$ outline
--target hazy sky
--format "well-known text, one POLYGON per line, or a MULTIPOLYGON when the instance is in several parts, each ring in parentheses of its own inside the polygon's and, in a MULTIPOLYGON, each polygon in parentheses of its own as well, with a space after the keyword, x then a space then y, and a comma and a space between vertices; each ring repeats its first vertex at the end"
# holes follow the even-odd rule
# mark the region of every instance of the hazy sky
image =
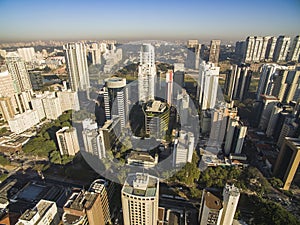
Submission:
POLYGON ((244 1, 222 0, 204 0, 180 1, 150 0, 128 1, 124 0, 112 1, 90 0, 86 1, 56 0, 43 1, 39 0, 0 0, 0 41, 11 41, 44 40, 55 39, 59 40, 74 39, 149 39, 191 39, 208 40, 215 38, 226 40, 234 40, 244 39, 249 35, 276 35, 283 34, 294 36, 300 33, 300 0, 252 0, 244 1))

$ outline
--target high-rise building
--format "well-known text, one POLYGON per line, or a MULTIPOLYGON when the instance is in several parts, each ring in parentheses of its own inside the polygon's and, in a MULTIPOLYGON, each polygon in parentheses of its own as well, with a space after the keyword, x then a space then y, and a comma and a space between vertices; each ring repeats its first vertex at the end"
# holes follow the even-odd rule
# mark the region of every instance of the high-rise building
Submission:
POLYGON ((266 59, 266 55, 268 47, 269 41, 272 37, 270 36, 265 36, 267 37, 263 37, 263 40, 261 52, 260 61, 265 61, 266 59))
POLYGON ((67 127, 64 127, 56 132, 56 136, 60 152, 61 155, 65 155, 74 156, 80 149, 78 141, 78 137, 77 135, 76 128, 72 127, 71 128, 67 127))
POLYGON ((32 62, 34 59, 35 55, 35 51, 33 47, 28 47, 30 48, 18 48, 17 51, 19 55, 19 56, 23 58, 25 62, 32 62))
POLYGON ((103 126, 99 129, 100 140, 105 143, 104 144, 105 150, 111 150, 114 145, 120 136, 121 130, 121 124, 120 117, 116 116, 113 116, 111 120, 106 121, 103 126))
POLYGON ((276 48, 277 37, 270 37, 272 38, 268 39, 268 43, 265 55, 265 60, 268 61, 273 61, 275 46, 276 48))
POLYGON ((240 195, 240 192, 238 188, 233 185, 226 184, 226 185, 223 190, 223 209, 222 216, 220 224, 223 225, 232 225, 233 223, 233 219, 235 214, 239 199, 240 195))
POLYGON ((177 83, 180 87, 184 87, 184 80, 185 74, 184 70, 185 72, 184 64, 182 63, 174 63, 174 74, 173 78, 175 83, 177 83))
POLYGON ((199 71, 199 75, 198 90, 197 90, 199 102, 200 105, 202 110, 210 109, 214 108, 217 100, 218 85, 219 73, 219 67, 215 67, 214 64, 210 63, 205 63, 203 60, 200 65, 199 71))
POLYGON ((280 113, 283 109, 282 104, 278 103, 280 104, 275 105, 272 110, 269 121, 266 132, 266 134, 268 137, 272 137, 275 131, 276 125, 278 121, 280 114, 280 113))
POLYGON ((295 94, 298 87, 298 82, 300 74, 300 70, 290 70, 284 69, 286 70, 280 70, 277 75, 274 79, 274 87, 272 91, 272 95, 277 97, 281 103, 288 103, 294 99, 295 94))
POLYGON ((236 65, 231 68, 231 70, 226 74, 226 78, 224 86, 224 93, 227 97, 228 95, 229 101, 230 101, 234 99, 239 100, 241 101, 245 99, 249 89, 252 75, 252 70, 251 72, 250 68, 245 65, 238 66, 236 65))
POLYGON ((105 80, 105 84, 108 95, 104 94, 105 113, 109 113, 112 114, 108 117, 111 118, 111 115, 116 115, 120 117, 122 129, 126 126, 128 115, 128 107, 127 100, 128 98, 126 86, 126 78, 112 77, 105 80), (109 110, 108 112, 107 105, 107 100, 109 100, 109 110))
POLYGON ((243 61, 246 62, 251 62, 253 58, 253 55, 255 43, 255 38, 254 36, 250 36, 246 38, 245 49, 244 55, 243 57, 243 61))
POLYGON ((228 130, 226 134, 225 147, 224 146, 225 154, 227 155, 231 153, 241 154, 239 153, 241 153, 245 137, 246 137, 247 129, 247 127, 242 124, 242 122, 235 118, 229 118, 228 125, 228 130))
POLYGON ((29 75, 33 90, 36 91, 41 90, 43 87, 43 81, 42 72, 40 71, 29 71, 29 75))
POLYGON ((222 200, 218 197, 212 193, 207 190, 204 189, 202 195, 199 213, 199 217, 200 225, 220 225, 223 209, 223 207, 222 200))
POLYGON ((137 173, 135 174, 129 174, 123 186, 121 193, 122 205, 123 213, 124 225, 157 225, 158 215, 159 191, 159 178, 143 173, 137 173))
POLYGON ((262 95, 262 103, 263 107, 262 107, 260 112, 257 113, 260 114, 259 128, 264 131, 267 129, 271 114, 274 106, 278 104, 279 101, 278 101, 277 97, 272 96, 268 95, 262 95))
POLYGON ((300 51, 300 37, 298 34, 294 39, 292 43, 290 51, 288 55, 288 59, 289 61, 293 61, 297 62, 299 61, 300 51))
POLYGON ((45 118, 46 116, 43 104, 43 100, 41 100, 45 97, 42 95, 36 95, 35 97, 31 99, 31 105, 33 109, 37 111, 39 120, 41 120, 45 118))
POLYGON ((100 47, 98 43, 92 43, 90 46, 89 51, 88 49, 89 53, 89 56, 91 61, 93 65, 101 64, 101 51, 100 47))
POLYGON ((106 156, 106 151, 103 138, 103 135, 101 135, 98 129, 97 123, 94 123, 91 119, 87 119, 82 122, 83 126, 83 130, 82 132, 85 151, 96 156, 100 159, 105 158, 106 156))
POLYGON ((31 84, 29 75, 24 61, 18 54, 14 52, 11 52, 7 54, 6 59, 6 63, 9 73, 10 74, 12 79, 15 92, 15 93, 28 92, 32 91, 32 86, 31 84))
POLYGON ((237 41, 235 47, 235 59, 239 62, 241 62, 243 58, 244 52, 245 52, 246 42, 244 41, 237 41))
POLYGON ((78 97, 78 93, 70 90, 66 90, 58 92, 57 93, 57 97, 59 100, 62 112, 69 110, 79 111, 80 110, 80 106, 78 97))
POLYGON ((150 101, 146 104, 145 105, 143 109, 145 116, 145 132, 152 137, 159 138, 164 138, 168 129, 170 112, 170 109, 169 105, 163 102, 156 100, 154 101, 150 101))
POLYGON ((172 105, 173 95, 173 77, 174 75, 172 70, 168 70, 166 74, 167 91, 166 98, 167 96, 167 103, 170 105, 172 105))
POLYGON ((286 137, 295 137, 296 133, 298 129, 299 125, 295 120, 296 120, 294 116, 290 115, 291 116, 286 117, 284 122, 279 133, 278 142, 277 140, 277 145, 280 149, 281 148, 283 144, 286 137))
MULTIPOLYGON (((99 221, 100 223, 98 224, 107 224, 111 223, 110 207, 109 203, 108 190, 108 182, 105 180, 101 179, 97 179, 91 184, 89 189, 88 192, 92 193, 96 193, 99 195, 100 199, 99 204, 97 207, 97 211, 95 211, 95 212, 99 218, 103 219, 103 221, 99 221)), ((87 211, 87 214, 88 218, 94 217, 96 215, 88 215, 94 213, 91 211, 87 211)), ((94 223, 97 224, 99 223, 94 223)))
POLYGON ((84 43, 69 43, 63 46, 65 54, 66 62, 68 71, 69 79, 70 84, 72 91, 86 91, 90 87, 89 74, 87 60, 87 51, 86 47, 84 43))
POLYGON ((219 59, 220 49, 221 41, 219 40, 212 40, 210 44, 210 45, 209 62, 214 63, 216 66, 218 63, 219 59))
POLYGON ((43 104, 45 113, 47 119, 55 120, 61 115, 63 111, 62 111, 60 102, 59 98, 56 97, 54 91, 53 93, 49 93, 43 98, 42 99, 43 104))
POLYGON ((154 48, 155 47, 150 44, 143 44, 141 48, 140 57, 140 64, 138 70, 138 83, 139 97, 139 101, 141 101, 146 102, 150 100, 154 100, 155 94, 155 86, 156 74, 155 57, 155 53, 154 48))
POLYGON ((198 44, 198 40, 188 40, 187 45, 188 48, 192 48, 197 46, 198 44))
POLYGON ((45 200, 41 199, 32 209, 27 209, 21 216, 16 224, 17 225, 48 225, 57 224, 59 223, 58 210, 55 202, 45 200))
POLYGON ((200 53, 202 46, 201 44, 195 44, 199 42, 197 41, 198 42, 193 42, 189 43, 188 41, 187 58, 185 66, 190 69, 199 69, 200 55, 200 53))
POLYGON ((259 62, 261 59, 262 50, 263 46, 263 37, 255 37, 255 42, 252 55, 252 60, 250 61, 255 62, 259 62))
POLYGON ((284 184, 283 187, 284 191, 289 189, 291 185, 295 175, 298 169, 300 160, 300 139, 287 137, 288 138, 285 138, 284 142, 281 148, 275 164, 275 166, 273 171, 274 175, 282 180, 284 184))
POLYGON ((0 97, 0 112, 4 121, 7 121, 11 119, 15 116, 15 111, 11 101, 11 98, 9 97, 0 97))
POLYGON ((256 95, 257 100, 259 100, 261 99, 261 95, 271 95, 273 90, 274 84, 274 79, 278 74, 280 70, 288 69, 284 66, 280 66, 276 64, 264 64, 262 68, 262 71, 260 75, 260 78, 256 95))
POLYGON ((173 154, 173 167, 178 167, 183 166, 188 162, 192 163, 192 159, 194 148, 194 143, 195 141, 194 136, 192 132, 188 132, 181 130, 179 133, 179 137, 175 140, 173 154))
POLYGON ((12 78, 8 71, 7 70, 3 70, 5 71, 0 72, 0 84, 1 82, 0 89, 0 97, 13 97, 15 92, 12 78))
POLYGON ((277 40, 276 45, 274 52, 273 59, 274 62, 281 62, 286 61, 288 52, 290 45, 290 37, 285 36, 281 35, 283 36, 279 36, 277 40))

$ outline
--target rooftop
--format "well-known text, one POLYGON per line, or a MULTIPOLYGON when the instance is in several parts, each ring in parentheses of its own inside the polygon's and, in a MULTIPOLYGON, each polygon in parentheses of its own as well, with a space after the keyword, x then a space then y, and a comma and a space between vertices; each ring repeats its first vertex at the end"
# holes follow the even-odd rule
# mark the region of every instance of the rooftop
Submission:
MULTIPOLYGON (((27 209, 22 215, 19 219, 20 220, 27 221, 31 221, 32 218, 37 214, 39 214, 39 218, 42 218, 43 216, 50 207, 54 204, 56 204, 53 202, 44 200, 40 200, 37 204, 33 209, 27 209)), ((24 224, 22 223, 17 223, 20 224, 24 224)))
POLYGON ((144 111, 149 112, 153 112, 155 113, 164 112, 164 110, 165 110, 167 106, 166 107, 166 103, 160 102, 162 101, 155 100, 152 102, 147 103, 146 108, 146 110, 144 111))
POLYGON ((159 184, 159 180, 158 178, 145 173, 137 173, 133 174, 129 174, 124 184, 122 191, 123 192, 134 195, 145 197, 152 197, 156 196, 157 189, 159 184))
POLYGON ((216 196, 208 191, 205 191, 205 197, 204 195, 205 201, 205 203, 208 208, 217 210, 221 210, 223 208, 222 201, 216 196))

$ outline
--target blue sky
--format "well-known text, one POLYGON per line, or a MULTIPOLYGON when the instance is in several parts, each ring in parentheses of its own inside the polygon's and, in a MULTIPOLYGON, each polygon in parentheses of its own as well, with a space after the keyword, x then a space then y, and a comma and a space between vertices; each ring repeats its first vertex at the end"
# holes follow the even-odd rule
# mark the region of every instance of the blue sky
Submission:
POLYGON ((102 1, 90 0, 86 1, 54 0, 49 1, 33 0, 0 0, 0 13, 1 17, 0 24, 0 41, 44 40, 55 39, 59 40, 74 39, 124 39, 128 40, 151 39, 191 39, 208 40, 215 38, 226 40, 234 40, 244 39, 249 35, 276 35, 283 34, 294 36, 300 33, 300 0, 261 0, 243 1, 221 0, 163 1, 165 0, 139 1, 102 1))

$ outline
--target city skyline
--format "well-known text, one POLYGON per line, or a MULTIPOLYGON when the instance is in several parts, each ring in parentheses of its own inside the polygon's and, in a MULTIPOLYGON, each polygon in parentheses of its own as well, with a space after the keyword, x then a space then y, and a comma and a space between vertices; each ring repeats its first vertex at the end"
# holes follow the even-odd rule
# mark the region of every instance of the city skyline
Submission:
POLYGON ((0 23, 2 34, 0 38, 0 42, 42 40, 49 40, 108 39, 127 40, 150 39, 162 39, 166 40, 183 39, 198 39, 207 40, 211 39, 232 40, 239 40, 251 35, 265 36, 270 35, 283 35, 296 36, 300 31, 296 22, 300 20, 299 10, 300 4, 296 0, 282 1, 252 1, 249 5, 242 2, 238 4, 233 1, 218 1, 213 3, 192 1, 186 2, 174 1, 170 3, 153 1, 140 3, 136 1, 125 2, 117 1, 103 3, 92 0, 88 2, 63 2, 53 1, 49 3, 32 0, 27 2, 15 1, 0 1, 0 12, 4 19, 0 23))

